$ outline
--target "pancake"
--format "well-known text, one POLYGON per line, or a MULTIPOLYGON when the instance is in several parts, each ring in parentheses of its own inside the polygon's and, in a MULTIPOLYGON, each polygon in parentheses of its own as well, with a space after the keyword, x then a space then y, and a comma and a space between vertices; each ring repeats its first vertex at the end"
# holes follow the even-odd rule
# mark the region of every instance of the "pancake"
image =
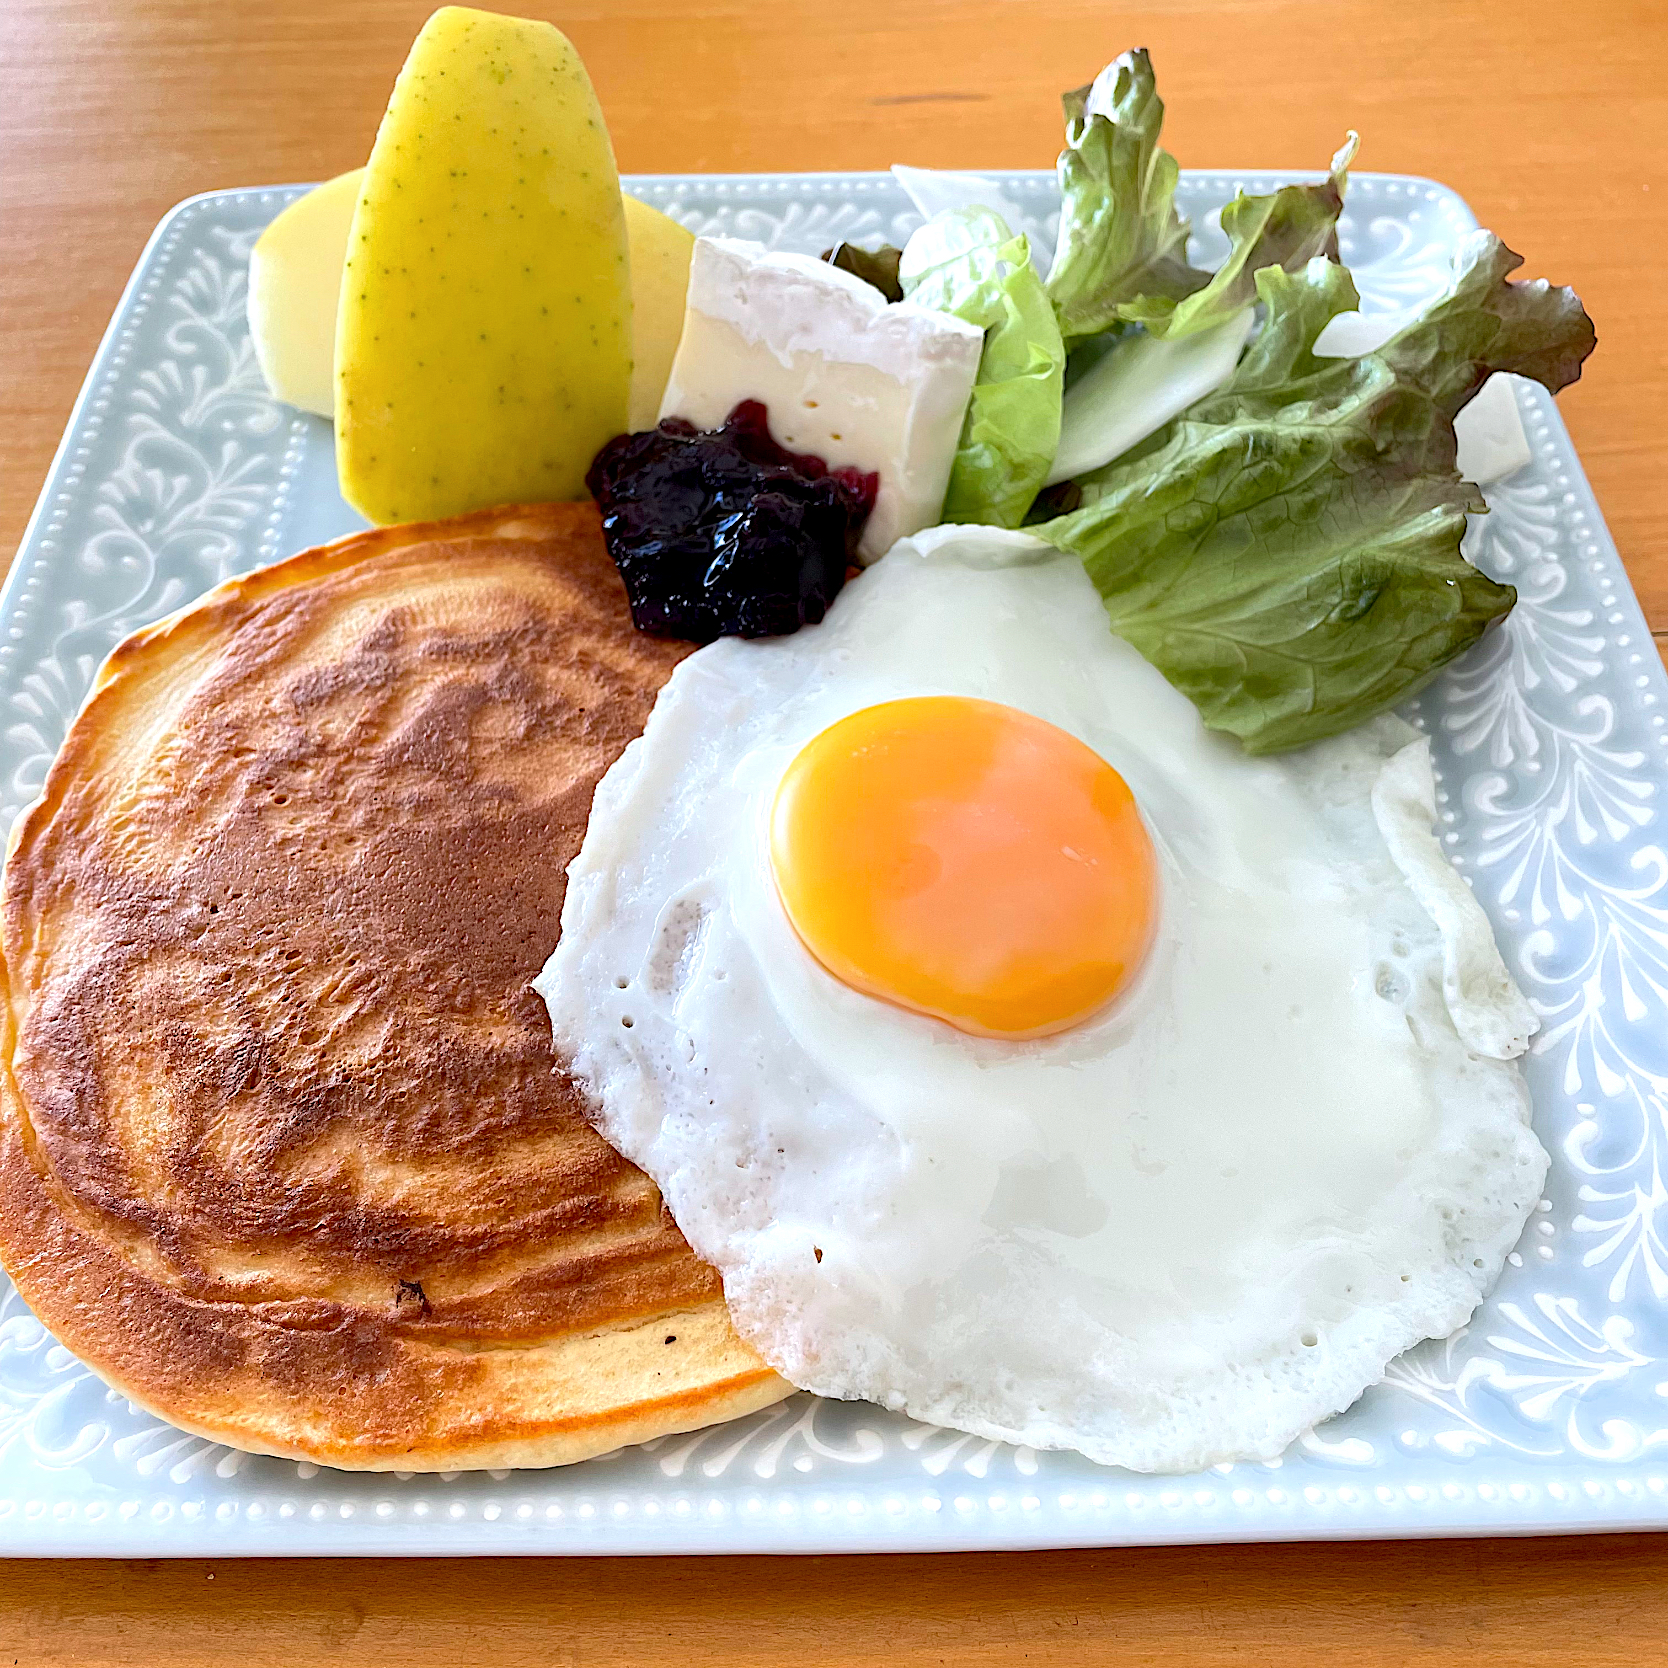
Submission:
POLYGON ((649 1180, 594 1133, 529 984, 558 939, 567 864, 579 850, 596 781, 642 727, 658 690, 686 649, 635 632, 592 505, 496 509, 449 522, 371 530, 233 581, 115 649, 12 841, 4 874, 0 1110, 0 1258, 43 1324, 124 1394, 186 1430, 245 1449, 356 1469, 438 1470, 559 1464, 767 1406, 790 1390, 732 1331, 716 1273, 692 1254, 649 1180))

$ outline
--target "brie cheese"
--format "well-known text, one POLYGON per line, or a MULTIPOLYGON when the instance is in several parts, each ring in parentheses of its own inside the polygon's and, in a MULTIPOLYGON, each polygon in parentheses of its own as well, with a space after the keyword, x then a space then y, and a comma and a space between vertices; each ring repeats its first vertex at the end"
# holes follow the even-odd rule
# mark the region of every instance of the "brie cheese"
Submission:
POLYGON ((714 429, 745 399, 764 403, 773 439, 790 451, 814 454, 831 468, 850 467, 879 475, 878 494, 859 546, 859 559, 873 562, 900 538, 937 522, 983 346, 983 331, 948 314, 903 303, 892 304, 863 280, 809 256, 769 251, 757 243, 727 238, 700 238, 695 245, 682 335, 659 414, 682 417, 702 429, 714 429))

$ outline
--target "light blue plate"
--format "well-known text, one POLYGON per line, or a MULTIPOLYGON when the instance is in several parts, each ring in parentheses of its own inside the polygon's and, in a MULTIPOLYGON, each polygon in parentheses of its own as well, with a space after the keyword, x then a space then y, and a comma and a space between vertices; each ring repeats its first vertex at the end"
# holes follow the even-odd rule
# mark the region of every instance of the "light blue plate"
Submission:
MULTIPOLYGON (((1410 1352, 1381 1386, 1276 1461, 1156 1480, 936 1429, 870 1407, 797 1398, 735 1423, 555 1471, 407 1477, 353 1475, 245 1455, 187 1436, 135 1409, 51 1339, 0 1276, 0 1555, 789 1551, 973 1548, 1632 1528, 1668 1522, 1668 778, 1668 682, 1551 398, 1519 385, 1534 462, 1489 492, 1493 512, 1472 531, 1472 556, 1522 595, 1508 625, 1453 668, 1409 714, 1435 738, 1445 843, 1484 903, 1544 1026, 1528 1065, 1539 1133, 1555 1159, 1547 1195, 1498 1287, 1462 1335, 1410 1352)), ((119 640, 236 573, 363 525, 337 496, 329 425, 276 405, 263 388, 244 322, 246 258, 260 230, 301 187, 216 193, 185 202, 157 228, 100 348, 0 604, 0 819, 30 801, 102 658, 119 640)), ((901 242, 919 220, 888 175, 637 179, 629 187, 691 226, 815 253, 842 239, 901 242)), ((1342 246, 1373 310, 1417 304, 1442 288, 1451 248, 1475 222, 1453 193, 1418 179, 1354 175, 1342 246)), ((1275 176, 1189 175, 1181 198, 1197 224, 1237 187, 1271 190, 1275 176)), ((1052 175, 998 176, 1045 238, 1057 204, 1052 175)))

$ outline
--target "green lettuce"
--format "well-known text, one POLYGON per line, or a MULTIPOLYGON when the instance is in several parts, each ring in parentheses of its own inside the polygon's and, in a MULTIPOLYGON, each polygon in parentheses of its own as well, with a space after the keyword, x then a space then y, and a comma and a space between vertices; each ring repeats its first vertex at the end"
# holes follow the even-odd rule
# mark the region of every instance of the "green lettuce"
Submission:
POLYGON ((1375 352, 1354 359, 1315 356, 1314 342, 1330 318, 1359 304, 1347 270, 1320 255, 1295 274, 1265 266, 1255 277, 1267 321, 1230 379, 1123 459, 1081 480, 1085 507, 1030 529, 1084 561, 1115 629, 1195 702, 1209 727, 1232 734, 1252 753, 1278 752, 1347 729, 1411 696, 1512 607, 1516 593, 1473 568, 1460 553, 1467 515, 1486 509, 1478 491, 1457 474, 1452 419, 1492 371, 1529 375, 1554 392, 1575 379, 1596 342, 1592 325, 1571 290, 1508 280, 1522 261, 1490 234, 1478 231, 1461 245, 1450 292, 1375 352))
POLYGON ((1138 296, 1157 296, 1176 301, 1206 286, 1211 275, 1193 268, 1185 258, 1188 224, 1179 217, 1173 201, 1180 173, 1176 160, 1158 144, 1164 113, 1147 51, 1137 49, 1117 61, 1111 96, 1113 117, 1086 112, 1092 83, 1064 94, 1068 144, 1057 162, 1063 209, 1054 259, 1046 287, 1067 340, 1100 334, 1120 323, 1120 305, 1138 296))
POLYGON ((1158 145, 1163 116, 1149 56, 1144 50, 1127 54, 1111 66, 1110 114, 1087 110, 1092 85, 1064 94, 1068 142, 1057 163, 1063 209, 1054 263, 1046 285, 1068 343, 1138 322, 1158 337, 1180 337, 1221 324, 1256 300, 1255 273, 1270 265, 1297 272, 1316 254, 1337 258, 1336 227, 1357 139, 1351 133, 1322 182, 1286 186, 1267 196, 1237 195, 1220 216, 1231 250, 1215 275, 1191 267, 1185 256, 1188 228, 1173 204, 1180 172, 1174 159, 1158 145))
POLYGON ((982 207, 937 214, 910 238, 900 262, 899 279, 905 295, 913 303, 953 314, 985 330, 983 353, 957 448, 942 511, 942 520, 1018 527, 1048 475, 1059 439, 1065 351, 1054 313, 1030 259, 1028 239, 1012 233, 1000 216, 982 207))
POLYGON ((1351 133, 1332 161, 1325 182, 1288 185, 1267 196, 1249 196, 1240 191, 1221 211, 1221 226, 1230 243, 1230 253, 1206 285, 1179 299, 1160 293, 1143 294, 1119 305, 1121 319, 1143 325, 1151 336, 1176 339, 1224 323, 1257 299, 1256 273, 1271 266, 1297 273, 1317 256, 1338 260, 1336 225, 1342 211, 1348 169, 1357 148, 1357 136, 1351 133))
POLYGON ((873 252, 848 242, 843 242, 825 252, 818 258, 859 278, 881 293, 888 302, 895 303, 904 299, 898 277, 901 250, 887 244, 873 252))

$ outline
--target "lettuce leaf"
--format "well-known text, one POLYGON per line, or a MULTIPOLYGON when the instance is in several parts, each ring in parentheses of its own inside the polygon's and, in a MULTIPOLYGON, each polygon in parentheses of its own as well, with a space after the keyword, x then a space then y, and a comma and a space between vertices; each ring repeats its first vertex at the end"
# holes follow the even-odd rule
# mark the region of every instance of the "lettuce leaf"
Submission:
POLYGON ((887 244, 871 251, 848 242, 842 243, 823 252, 820 259, 861 279, 882 294, 888 302, 895 303, 904 299, 898 278, 901 250, 887 244))
POLYGON ((1042 282, 1031 264, 1028 239, 1012 234, 1002 218, 988 209, 974 208, 940 213, 911 235, 900 262, 899 277, 906 298, 915 304, 949 312, 986 330, 985 345, 957 449, 942 512, 942 520, 1018 527, 1048 474, 1059 439, 1065 348, 1042 282))
POLYGON ((1047 289, 1067 341, 1101 333, 1120 323, 1120 306, 1136 297, 1155 296, 1176 301, 1206 286, 1210 275, 1191 267, 1185 255, 1188 228, 1173 204, 1180 171, 1174 158, 1158 145, 1164 112, 1146 50, 1124 54, 1092 84, 1064 94, 1068 143, 1057 162, 1063 209, 1047 289), (1089 107, 1092 94, 1110 113, 1089 107))
POLYGON ((1274 265, 1290 272, 1300 271, 1316 255, 1338 261, 1337 222, 1342 211, 1348 168, 1357 150, 1358 138, 1353 132, 1333 158, 1326 181, 1285 186, 1268 196, 1249 196, 1241 191, 1221 212, 1221 225, 1230 242, 1230 254, 1205 286, 1179 300, 1161 293, 1143 294, 1119 305, 1119 318, 1144 325, 1151 336, 1176 339, 1222 324, 1256 299, 1256 273, 1274 265))
MULTIPOLYGON (((1034 211, 1013 197, 1005 187, 987 176, 965 171, 924 168, 894 163, 890 171, 924 221, 944 211, 982 207, 1002 217, 1013 230, 1024 230, 1034 211)), ((1032 261, 1046 277, 1045 253, 1032 244, 1032 261)))
POLYGON ((1352 132, 1322 182, 1290 185, 1264 197, 1239 193, 1220 215, 1231 253, 1214 275, 1190 266, 1185 253, 1188 228, 1173 204, 1180 172, 1174 159, 1157 144, 1164 116, 1148 54, 1140 49, 1120 57, 1089 86, 1066 93, 1067 145, 1057 161, 1063 208, 1048 289, 1068 343, 1136 322, 1160 338, 1178 338, 1221 324, 1256 299, 1255 273, 1270 265, 1297 272, 1316 254, 1337 259, 1336 226, 1357 141, 1352 132))
POLYGON ((1247 305, 1209 329, 1165 340, 1141 330, 1107 340, 1110 349, 1080 371, 1068 360, 1068 380, 1063 401, 1061 435, 1048 485, 1087 474, 1114 461, 1231 378, 1254 322, 1256 309, 1247 305))
POLYGON ((1209 727, 1232 734, 1252 753, 1278 752, 1344 730, 1412 695, 1510 609, 1516 593, 1473 568, 1460 553, 1467 515, 1487 507, 1455 468, 1454 416, 1494 370, 1528 375, 1554 392, 1574 380, 1596 341, 1591 323, 1571 290, 1508 280, 1522 261, 1489 233, 1477 232, 1460 247, 1449 292, 1374 352, 1355 358, 1319 358, 1313 344, 1330 319, 1359 305, 1348 271, 1320 256, 1296 273, 1265 266, 1255 277, 1267 321, 1230 380, 1122 460, 1083 480, 1085 507, 1030 530, 1084 560, 1116 630, 1196 703, 1209 727))

